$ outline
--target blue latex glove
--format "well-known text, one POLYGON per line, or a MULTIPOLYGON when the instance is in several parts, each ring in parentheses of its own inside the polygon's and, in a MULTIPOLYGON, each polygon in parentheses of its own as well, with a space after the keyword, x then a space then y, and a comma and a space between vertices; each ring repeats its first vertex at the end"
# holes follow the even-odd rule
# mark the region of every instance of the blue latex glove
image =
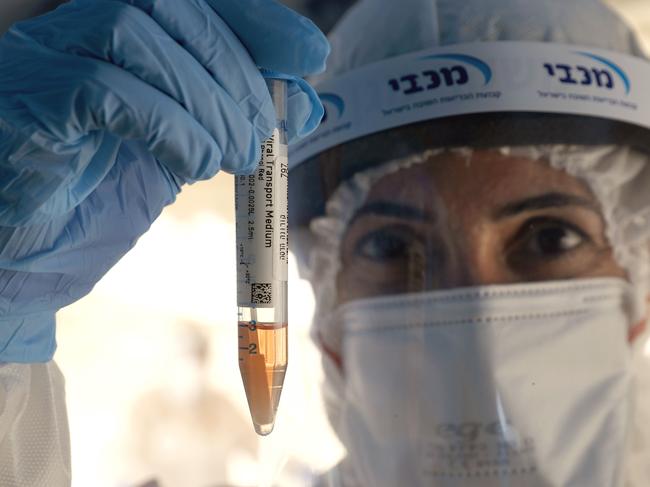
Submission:
POLYGON ((317 126, 324 111, 312 89, 298 77, 322 71, 330 47, 321 32, 309 21, 272 0, 76 0, 36 19, 18 23, 0 40, 0 362, 38 362, 50 360, 55 350, 55 311, 87 294, 97 281, 124 255, 166 206, 173 202, 183 183, 210 178, 221 169, 234 173, 250 172, 258 161, 261 141, 271 134, 275 121, 271 99, 258 67, 284 73, 293 80, 289 88, 289 134, 292 139, 309 133, 317 126))

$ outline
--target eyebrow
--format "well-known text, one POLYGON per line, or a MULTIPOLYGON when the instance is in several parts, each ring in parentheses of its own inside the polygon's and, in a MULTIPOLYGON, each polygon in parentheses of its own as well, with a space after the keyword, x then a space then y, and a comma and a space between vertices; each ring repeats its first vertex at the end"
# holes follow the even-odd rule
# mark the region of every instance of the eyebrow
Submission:
POLYGON ((559 208, 575 206, 583 208, 594 212, 601 217, 601 211, 598 204, 586 198, 572 194, 556 192, 550 192, 541 195, 512 202, 505 205, 494 212, 493 219, 497 220, 515 216, 522 213, 538 210, 553 208, 559 208))
POLYGON ((358 219, 360 217, 367 215, 392 217, 415 221, 431 221, 431 216, 429 213, 422 209, 401 203, 398 203, 386 201, 378 201, 376 202, 368 203, 359 209, 354 216, 351 223, 358 219))

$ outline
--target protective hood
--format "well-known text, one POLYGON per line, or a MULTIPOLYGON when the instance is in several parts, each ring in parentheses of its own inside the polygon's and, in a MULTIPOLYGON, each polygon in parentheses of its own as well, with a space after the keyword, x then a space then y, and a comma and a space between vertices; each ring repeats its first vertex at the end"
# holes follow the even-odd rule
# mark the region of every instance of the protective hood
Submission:
POLYGON ((526 0, 469 0, 461 2, 454 0, 406 0, 399 2, 388 0, 361 0, 354 5, 329 35, 332 51, 328 61, 328 69, 322 79, 334 77, 366 64, 426 48, 469 42, 486 41, 520 40, 580 45, 605 49, 637 56, 643 56, 640 44, 625 22, 599 0, 537 0, 533 2, 526 0))

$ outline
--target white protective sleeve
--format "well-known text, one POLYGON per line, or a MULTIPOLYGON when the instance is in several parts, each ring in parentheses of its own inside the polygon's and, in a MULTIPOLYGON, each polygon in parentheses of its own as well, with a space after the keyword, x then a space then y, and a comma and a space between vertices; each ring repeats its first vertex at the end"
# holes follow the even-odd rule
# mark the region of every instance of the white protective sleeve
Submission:
POLYGON ((46 363, 30 364, 0 364, 0 485, 4 487, 66 487, 71 486, 69 433, 65 400, 65 387, 63 375, 54 361, 46 363))

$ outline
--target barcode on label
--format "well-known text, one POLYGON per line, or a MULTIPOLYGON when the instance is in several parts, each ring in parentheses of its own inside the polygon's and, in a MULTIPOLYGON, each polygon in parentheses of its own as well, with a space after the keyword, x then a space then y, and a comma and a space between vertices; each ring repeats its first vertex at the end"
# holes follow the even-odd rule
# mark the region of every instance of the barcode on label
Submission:
POLYGON ((272 304, 272 283, 251 283, 251 302, 253 305, 257 305, 272 304))

